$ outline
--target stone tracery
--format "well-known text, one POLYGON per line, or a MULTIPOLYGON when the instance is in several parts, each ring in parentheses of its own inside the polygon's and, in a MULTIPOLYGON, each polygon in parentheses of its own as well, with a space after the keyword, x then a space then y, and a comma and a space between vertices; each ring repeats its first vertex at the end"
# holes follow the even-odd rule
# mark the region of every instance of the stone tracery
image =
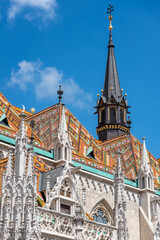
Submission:
POLYGON ((63 181, 63 182, 60 189, 60 195, 62 195, 66 197, 69 197, 70 199, 72 192, 72 190, 70 185, 68 181, 64 180, 66 181, 63 181))

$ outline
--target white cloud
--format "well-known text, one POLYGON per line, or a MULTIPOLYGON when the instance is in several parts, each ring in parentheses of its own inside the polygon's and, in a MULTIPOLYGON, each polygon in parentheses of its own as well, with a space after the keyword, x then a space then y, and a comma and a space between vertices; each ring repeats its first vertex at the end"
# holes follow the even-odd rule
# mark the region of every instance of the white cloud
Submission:
POLYGON ((35 62, 28 62, 24 60, 18 64, 18 70, 12 69, 10 82, 7 84, 10 86, 19 86, 21 90, 33 89, 37 99, 40 100, 46 99, 55 100, 57 99, 57 92, 59 85, 62 85, 62 89, 64 90, 64 102, 71 104, 79 108, 84 109, 89 105, 93 105, 93 102, 92 95, 84 90, 73 78, 66 79, 64 76, 63 72, 59 71, 54 67, 43 67, 43 63, 39 61, 35 62))
POLYGON ((8 19, 10 20, 14 20, 17 15, 23 12, 26 19, 30 21, 37 17, 41 18, 44 21, 48 19, 52 19, 55 18, 56 14, 55 12, 57 5, 57 4, 56 0, 10 0, 10 6, 8 10, 8 19))
POLYGON ((34 82, 34 80, 40 68, 42 63, 40 61, 36 62, 28 62, 24 60, 24 61, 21 62, 17 64, 19 68, 17 72, 13 69, 12 68, 11 77, 11 81, 7 84, 12 85, 19 85, 22 91, 23 90, 27 89, 28 82, 29 83, 34 82))

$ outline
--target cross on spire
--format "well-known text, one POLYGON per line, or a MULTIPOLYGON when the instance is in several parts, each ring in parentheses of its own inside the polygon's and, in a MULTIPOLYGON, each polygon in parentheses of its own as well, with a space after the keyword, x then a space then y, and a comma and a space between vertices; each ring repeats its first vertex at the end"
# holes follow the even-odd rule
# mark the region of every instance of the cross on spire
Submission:
POLYGON ((110 3, 109 5, 109 8, 107 8, 107 14, 110 14, 111 16, 111 12, 114 11, 113 7, 110 3))
POLYGON ((109 14, 108 18, 110 22, 109 30, 111 31, 113 29, 112 25, 112 21, 113 17, 111 14, 114 10, 112 5, 110 4, 109 3, 109 8, 107 8, 107 14, 109 14))

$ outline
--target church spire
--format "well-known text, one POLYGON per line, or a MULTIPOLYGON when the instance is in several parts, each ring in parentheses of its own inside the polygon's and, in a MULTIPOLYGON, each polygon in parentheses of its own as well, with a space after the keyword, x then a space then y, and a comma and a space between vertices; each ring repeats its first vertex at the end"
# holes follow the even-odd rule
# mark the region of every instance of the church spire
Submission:
POLYGON ((115 56, 114 52, 114 48, 112 36, 112 30, 110 30, 109 42, 108 49, 108 53, 106 70, 105 77, 103 93, 103 95, 106 99, 107 103, 110 99, 112 95, 116 101, 117 102, 121 102, 123 95, 122 97, 122 92, 121 92, 119 80, 117 68, 115 56))
POLYGON ((114 46, 112 36, 112 29, 113 31, 112 22, 113 17, 111 14, 113 10, 113 6, 109 5, 108 11, 107 13, 109 14, 108 18, 110 22, 109 29, 110 32, 109 35, 108 53, 106 69, 105 77, 104 86, 100 100, 98 98, 97 104, 98 122, 97 133, 99 137, 99 140, 103 141, 117 137, 127 133, 128 135, 130 132, 130 127, 129 123, 131 123, 131 121, 128 122, 127 119, 128 108, 129 108, 126 98, 123 94, 123 89, 120 88, 120 84, 118 74, 115 56, 114 51, 114 46))
POLYGON ((27 157, 27 139, 25 127, 25 123, 24 119, 28 116, 24 113, 24 109, 19 116, 20 116, 21 119, 20 122, 20 129, 16 137, 15 157, 15 173, 17 177, 22 177, 25 172, 26 161, 27 157))
POLYGON ((54 145, 55 159, 55 160, 59 162, 60 165, 63 164, 68 167, 71 163, 72 161, 72 144, 70 136, 69 136, 66 122, 65 109, 65 104, 64 104, 60 102, 59 105, 60 103, 59 109, 60 107, 60 120, 57 137, 56 137, 54 145))
POLYGON ((150 170, 150 164, 148 154, 146 147, 145 139, 147 138, 143 137, 142 139, 143 141, 143 145, 141 159, 141 163, 144 169, 145 168, 146 170, 150 170))
POLYGON ((154 185, 153 172, 151 168, 149 159, 148 152, 146 148, 145 137, 143 137, 142 140, 143 140, 143 144, 141 156, 141 166, 138 171, 138 184, 139 188, 144 189, 144 188, 149 189, 155 190, 154 189, 154 185))
POLYGON ((112 95, 113 95, 117 102, 120 102, 122 97, 119 80, 117 68, 115 56, 114 52, 114 48, 112 36, 112 32, 113 28, 112 23, 113 16, 111 14, 113 10, 113 8, 110 4, 107 13, 109 14, 108 18, 110 22, 109 29, 110 31, 109 38, 108 53, 106 70, 105 77, 104 87, 103 91, 103 95, 106 99, 108 101, 112 95))
POLYGON ((66 124, 65 115, 65 109, 64 104, 60 104, 62 105, 62 110, 60 122, 59 126, 59 130, 58 131, 61 135, 62 136, 64 137, 66 134, 66 137, 68 137, 68 133, 66 124))

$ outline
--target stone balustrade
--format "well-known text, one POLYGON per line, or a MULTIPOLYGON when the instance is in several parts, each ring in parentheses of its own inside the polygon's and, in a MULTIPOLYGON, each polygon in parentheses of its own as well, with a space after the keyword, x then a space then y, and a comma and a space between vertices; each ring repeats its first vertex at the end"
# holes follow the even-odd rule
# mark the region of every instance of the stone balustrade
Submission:
POLYGON ((52 210, 48 210, 44 208, 38 208, 40 219, 41 224, 42 240, 55 240, 59 239, 68 240, 77 240, 75 239, 84 240, 112 240, 116 239, 117 233, 117 228, 103 224, 91 221, 86 219, 83 221, 81 226, 77 226, 77 218, 74 217, 70 215, 65 215, 58 212, 52 210), (76 236, 77 230, 76 232, 77 227, 81 232, 81 236, 80 238, 76 236))

